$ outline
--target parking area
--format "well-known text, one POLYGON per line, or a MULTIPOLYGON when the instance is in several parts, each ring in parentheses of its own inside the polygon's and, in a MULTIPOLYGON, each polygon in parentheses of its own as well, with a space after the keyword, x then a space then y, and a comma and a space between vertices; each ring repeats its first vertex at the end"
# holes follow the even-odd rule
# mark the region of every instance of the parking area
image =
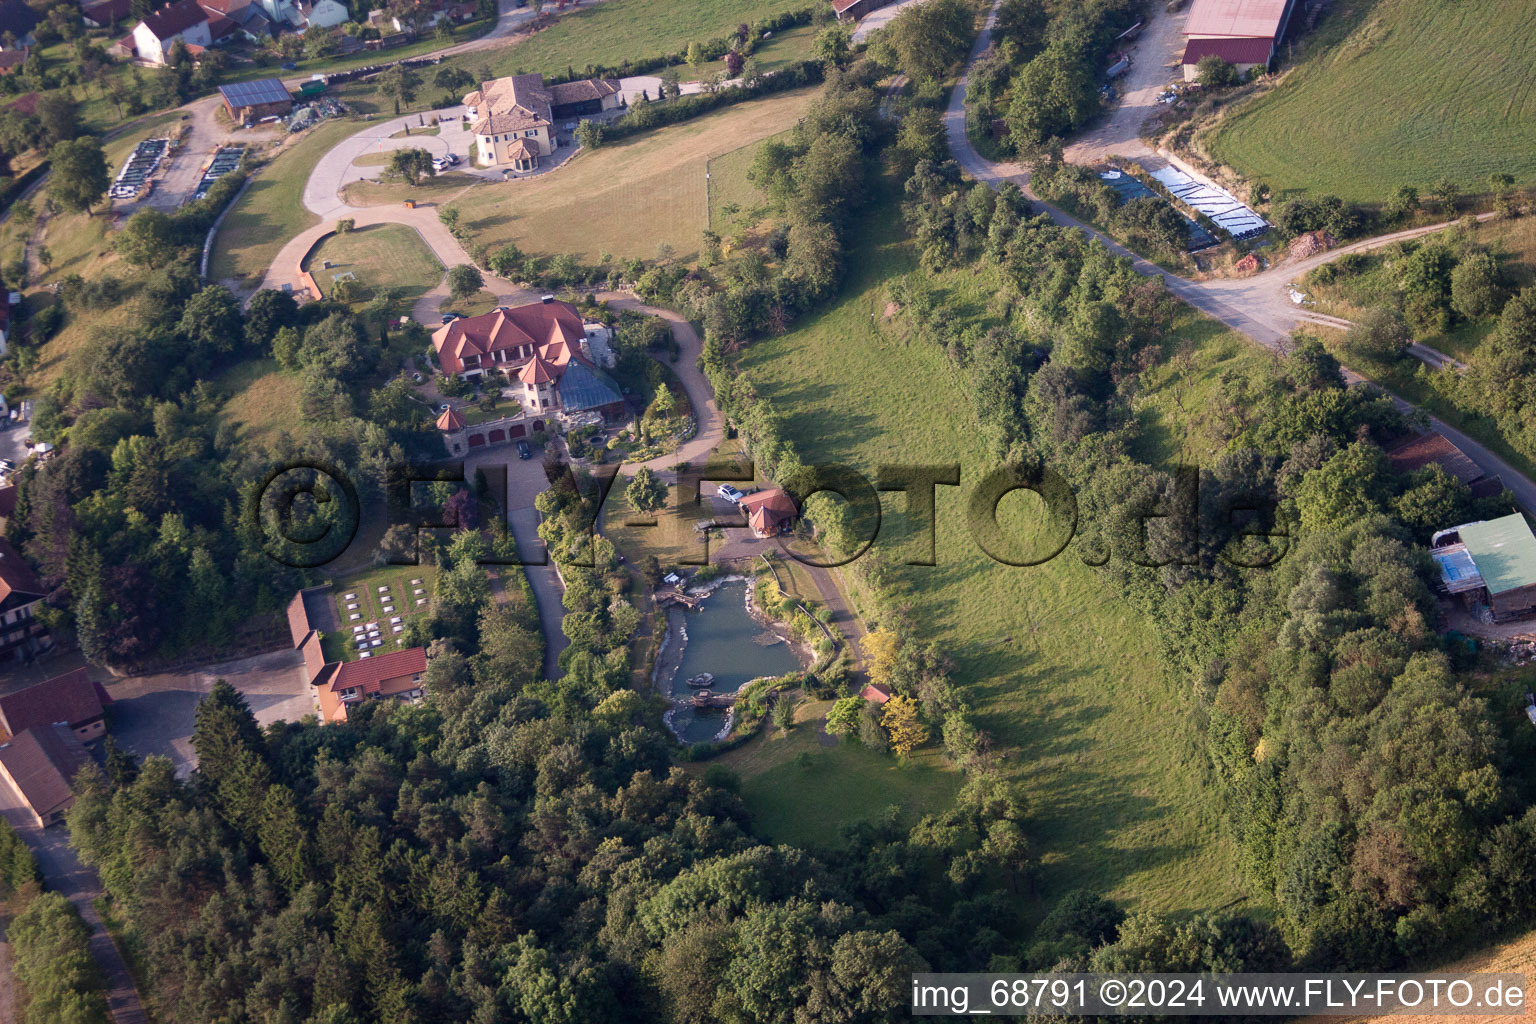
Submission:
POLYGON ((276 721, 296 721, 314 712, 312 691, 304 676, 302 658, 297 651, 283 649, 252 657, 184 672, 160 674, 105 681, 104 685, 113 700, 110 731, 119 745, 138 757, 159 755, 171 758, 179 775, 187 775, 196 764, 191 742, 196 705, 221 677, 243 693, 259 723, 266 725, 276 721))

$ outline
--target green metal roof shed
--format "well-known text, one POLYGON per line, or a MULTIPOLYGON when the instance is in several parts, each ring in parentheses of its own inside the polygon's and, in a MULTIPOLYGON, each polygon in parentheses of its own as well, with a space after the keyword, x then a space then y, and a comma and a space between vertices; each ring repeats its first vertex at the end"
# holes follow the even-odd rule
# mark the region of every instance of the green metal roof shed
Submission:
POLYGON ((1536 539, 1522 514, 1515 513, 1502 518, 1463 526, 1459 534, 1491 594, 1496 595, 1524 587, 1536 585, 1536 539))

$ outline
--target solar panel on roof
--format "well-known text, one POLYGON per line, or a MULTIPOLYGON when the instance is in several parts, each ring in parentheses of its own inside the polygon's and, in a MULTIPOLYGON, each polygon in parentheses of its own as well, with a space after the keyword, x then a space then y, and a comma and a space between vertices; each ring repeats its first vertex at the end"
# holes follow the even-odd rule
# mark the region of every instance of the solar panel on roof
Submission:
POLYGON ((220 92, 232 106, 240 107, 289 102, 291 98, 283 84, 278 79, 266 79, 247 82, 242 82, 220 87, 220 92))

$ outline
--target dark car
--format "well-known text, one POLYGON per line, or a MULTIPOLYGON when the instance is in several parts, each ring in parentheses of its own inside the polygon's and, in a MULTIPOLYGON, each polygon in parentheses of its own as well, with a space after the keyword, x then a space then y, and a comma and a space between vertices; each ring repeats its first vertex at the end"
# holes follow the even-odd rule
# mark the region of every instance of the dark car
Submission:
POLYGON ((441 323, 446 325, 460 318, 460 314, 449 312, 441 314, 441 323))
POLYGON ((280 65, 281 70, 289 71, 293 71, 297 70, 297 63, 290 61, 289 62, 285 62, 280 65))
POLYGON ((517 440, 516 446, 520 459, 526 460, 532 457, 532 450, 526 440, 517 440))

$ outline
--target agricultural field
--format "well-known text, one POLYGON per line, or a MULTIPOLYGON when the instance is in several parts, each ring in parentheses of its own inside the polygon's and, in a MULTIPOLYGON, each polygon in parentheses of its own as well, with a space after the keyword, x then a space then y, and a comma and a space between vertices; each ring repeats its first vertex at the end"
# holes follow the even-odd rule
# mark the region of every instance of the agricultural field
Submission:
POLYGON ((387 292, 395 297, 391 308, 397 313, 408 312, 417 299, 435 286, 442 278, 443 266, 414 228, 400 225, 372 225, 328 237, 311 253, 305 265, 326 297, 332 297, 337 277, 351 273, 359 289, 359 304, 387 292))
POLYGON ((274 258, 288 240, 318 222, 317 218, 302 206, 301 198, 306 180, 323 155, 344 138, 360 130, 357 120, 337 119, 321 123, 296 142, 289 144, 253 176, 251 183, 225 219, 215 240, 209 268, 210 279, 242 288, 255 288, 274 258))
MULTIPOLYGON (((1153 630, 1138 611, 1109 593, 1071 548, 1050 563, 1027 569, 995 564, 974 545, 965 524, 964 491, 940 489, 936 566, 898 570, 900 595, 931 639, 954 660, 957 679, 984 726, 1008 749, 1013 772, 1032 800, 1032 837, 1041 847, 1047 892, 1089 887, 1135 907, 1172 911, 1244 904, 1246 898, 1213 792, 1204 779, 1205 754, 1179 682, 1165 677, 1155 656, 1153 630)), ((974 455, 981 430, 954 366, 941 350, 907 339, 898 318, 885 319, 888 281, 915 268, 917 260, 894 215, 874 209, 863 216, 846 264, 853 269, 840 300, 784 336, 757 343, 745 352, 745 366, 786 419, 786 429, 806 461, 843 462, 870 473, 881 463, 960 463, 967 487, 985 468, 974 455)), ((1199 355, 1183 386, 1174 374, 1150 385, 1145 412, 1166 455, 1181 454, 1175 439, 1184 428, 1172 390, 1211 380, 1223 367, 1257 357, 1228 333, 1190 322, 1183 332, 1199 355)), ((997 285, 973 275, 953 275, 954 300, 983 311, 997 285)), ((1028 530, 1029 505, 1015 494, 999 506, 1008 526, 1028 530)), ((773 799, 748 783, 749 803, 774 821, 773 799)), ((886 507, 887 523, 896 528, 904 517, 897 497, 886 507)), ((896 563, 903 560, 902 546, 881 544, 896 563)))
MULTIPOLYGON (((559 172, 511 182, 476 185, 453 201, 476 241, 494 248, 510 242, 533 254, 570 254, 592 264, 603 251, 621 257, 654 258, 664 242, 683 260, 696 256, 704 230, 709 226, 709 204, 705 175, 711 159, 785 130, 797 121, 818 89, 806 88, 748 102, 573 156, 559 172)), ((347 201, 362 205, 394 203, 404 198, 438 198, 447 194, 401 184, 354 183, 345 190, 347 201)))
POLYGON ((1530 159, 1536 140, 1536 26, 1525 0, 1488 0, 1427 4, 1414 0, 1341 0, 1321 24, 1305 56, 1280 86, 1234 112, 1210 130, 1205 145, 1213 158, 1246 176, 1264 180, 1277 192, 1300 190, 1358 201, 1383 201, 1401 184, 1424 188, 1445 177, 1455 181, 1466 194, 1488 192, 1490 173, 1511 173, 1519 185, 1536 185, 1536 166, 1530 159))
POLYGON ((683 52, 691 41, 702 42, 730 34, 738 24, 806 7, 806 0, 690 0, 680 3, 663 0, 604 0, 589 7, 562 12, 551 26, 510 47, 462 55, 452 60, 476 75, 478 67, 489 67, 492 78, 522 72, 555 73, 592 64, 616 67, 629 60, 683 52))

